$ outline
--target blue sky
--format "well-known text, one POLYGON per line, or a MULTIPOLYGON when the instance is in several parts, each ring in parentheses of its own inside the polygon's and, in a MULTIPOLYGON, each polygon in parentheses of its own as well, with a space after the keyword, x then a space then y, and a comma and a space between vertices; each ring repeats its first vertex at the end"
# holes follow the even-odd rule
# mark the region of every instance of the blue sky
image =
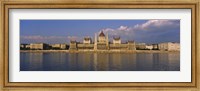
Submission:
POLYGON ((104 31, 104 33, 108 33, 111 42, 113 36, 120 36, 123 42, 125 42, 129 40, 134 40, 137 42, 142 42, 150 44, 154 43, 167 42, 180 42, 180 20, 20 20, 20 42, 23 43, 31 43, 42 42, 51 44, 56 43, 69 43, 70 39, 76 40, 82 42, 82 40, 85 36, 89 36, 93 38, 95 33, 99 33, 100 31, 104 31))

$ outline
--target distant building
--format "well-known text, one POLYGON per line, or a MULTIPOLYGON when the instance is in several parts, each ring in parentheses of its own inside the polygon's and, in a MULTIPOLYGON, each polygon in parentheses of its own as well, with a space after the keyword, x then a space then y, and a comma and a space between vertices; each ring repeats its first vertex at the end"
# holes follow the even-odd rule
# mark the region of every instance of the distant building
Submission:
POLYGON ((130 40, 125 43, 122 43, 120 37, 113 37, 113 38, 112 42, 109 42, 108 35, 109 34, 105 35, 102 30, 97 37, 97 34, 95 34, 94 42, 92 42, 92 38, 90 37, 85 37, 82 42, 78 42, 75 40, 71 40, 69 45, 65 44, 51 44, 51 45, 43 43, 38 43, 24 44, 20 44, 20 50, 44 50, 53 49, 64 50, 69 49, 70 51, 77 50, 89 51, 107 50, 127 50, 153 50, 170 51, 180 51, 180 43, 169 42, 157 44, 147 45, 144 43, 138 43, 136 44, 134 40, 130 41, 130 40))
POLYGON ((158 50, 158 44, 152 44, 153 46, 153 50, 158 50))
POLYGON ((83 41, 84 44, 91 44, 92 43, 92 39, 89 37, 85 37, 83 41))
POLYGON ((30 45, 30 49, 35 50, 45 50, 49 49, 49 45, 44 43, 31 43, 30 45))
POLYGON ((77 42, 75 40, 71 40, 70 43, 69 51, 70 50, 77 50, 77 42))
POLYGON ((83 41, 83 43, 79 43, 75 41, 71 41, 70 44, 70 48, 68 49, 73 50, 136 50, 135 46, 135 42, 133 41, 128 41, 127 43, 123 43, 122 45, 120 37, 113 37, 113 43, 110 43, 108 37, 108 33, 106 36, 103 32, 102 30, 97 37, 97 34, 95 34, 95 39, 93 44, 91 37, 90 39, 90 37, 85 37, 83 41))
POLYGON ((65 44, 61 44, 60 47, 60 49, 69 49, 69 45, 65 44))
POLYGON ((168 43, 161 43, 157 46, 159 46, 159 50, 170 51, 180 51, 180 43, 166 42, 168 43))
POLYGON ((121 44, 121 40, 120 37, 113 37, 113 44, 121 44))
POLYGON ((80 50, 93 50, 94 48, 94 44, 90 44, 78 43, 77 45, 77 49, 80 50))
POLYGON ((100 32, 99 36, 98 36, 98 38, 97 38, 97 36, 95 35, 95 47, 94 46, 95 50, 108 50, 109 49, 108 33, 106 37, 105 34, 103 33, 103 31, 100 32), (97 40, 98 39, 98 40, 97 40))
POLYGON ((60 49, 60 44, 51 44, 50 47, 51 45, 51 49, 60 49))
POLYGON ((70 47, 66 44, 51 44, 51 49, 60 49, 65 50, 63 49, 68 49, 70 47))
POLYGON ((121 49, 126 50, 128 49, 127 42, 126 44, 122 44, 121 41, 120 37, 113 37, 113 42, 110 44, 109 45, 110 48, 108 49, 113 50, 123 50, 121 49))
POLYGON ((127 47, 128 45, 128 50, 136 50, 135 42, 133 41, 128 41, 127 47))
POLYGON ((145 50, 146 48, 146 44, 144 43, 137 43, 136 45, 136 49, 139 50, 145 50))
POLYGON ((153 49, 153 45, 146 45, 146 48, 144 49, 152 50, 153 49))
POLYGON ((80 50, 90 50, 94 49, 94 44, 92 44, 92 39, 90 37, 86 37, 83 39, 83 43, 77 43, 77 49, 80 50))
POLYGON ((26 49, 30 49, 30 44, 28 44, 27 46, 26 44, 26 49))
POLYGON ((20 44, 20 50, 26 50, 30 48, 31 47, 26 47, 29 45, 27 44, 20 44))
POLYGON ((107 41, 107 39, 104 33, 102 32, 104 31, 101 31, 98 37, 98 43, 106 43, 107 41))
POLYGON ((125 44, 109 44, 109 49, 112 50, 128 50, 128 46, 129 47, 127 43, 125 44))

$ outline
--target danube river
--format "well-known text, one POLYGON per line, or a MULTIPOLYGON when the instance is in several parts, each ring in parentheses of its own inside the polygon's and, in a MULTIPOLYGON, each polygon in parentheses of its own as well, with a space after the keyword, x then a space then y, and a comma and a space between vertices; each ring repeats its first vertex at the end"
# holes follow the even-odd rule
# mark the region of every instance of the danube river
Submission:
POLYGON ((21 52, 20 55, 20 71, 180 71, 180 54, 178 53, 173 52, 169 53, 76 53, 56 52, 21 52))

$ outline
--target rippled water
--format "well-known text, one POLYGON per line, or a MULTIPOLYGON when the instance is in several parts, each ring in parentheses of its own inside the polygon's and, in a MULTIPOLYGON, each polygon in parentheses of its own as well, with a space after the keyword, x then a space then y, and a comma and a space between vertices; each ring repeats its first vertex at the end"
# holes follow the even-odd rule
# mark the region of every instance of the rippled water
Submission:
POLYGON ((48 53, 37 53, 21 52, 20 55, 20 70, 23 71, 180 71, 180 54, 178 53, 109 53, 64 53, 60 52, 48 53))

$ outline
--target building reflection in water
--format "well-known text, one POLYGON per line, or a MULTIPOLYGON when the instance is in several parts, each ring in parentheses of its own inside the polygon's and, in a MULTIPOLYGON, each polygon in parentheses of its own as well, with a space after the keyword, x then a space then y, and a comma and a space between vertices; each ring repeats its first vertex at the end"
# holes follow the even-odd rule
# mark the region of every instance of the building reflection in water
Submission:
POLYGON ((68 58, 69 59, 65 61, 68 61, 68 65, 65 66, 68 66, 68 70, 74 71, 78 69, 77 65, 78 61, 77 63, 78 55, 77 53, 70 53, 68 58))
POLYGON ((180 54, 178 53, 170 53, 172 54, 168 54, 169 66, 170 64, 169 69, 170 70, 180 70, 180 61, 176 61, 176 60, 180 60, 180 54))
POLYGON ((20 53, 20 70, 23 71, 23 70, 26 71, 32 70, 35 71, 43 70, 43 61, 42 63, 43 59, 43 53, 20 53))
POLYGON ((145 54, 147 53, 139 53, 137 54, 136 55, 136 64, 137 62, 136 66, 137 65, 136 69, 142 71, 147 71, 152 70, 153 62, 153 54, 151 53, 145 54))
POLYGON ((44 56, 43 65, 43 69, 48 71, 49 70, 56 71, 60 70, 58 71, 62 71, 68 68, 67 67, 66 65, 68 64, 66 60, 68 60, 67 57, 68 59, 68 54, 64 53, 45 53, 43 54, 44 56))
POLYGON ((97 56, 97 70, 104 71, 109 70, 109 54, 103 53, 98 53, 97 56))
POLYGON ((168 60, 169 62, 168 57, 168 53, 159 53, 161 54, 156 53, 155 55, 154 53, 154 59, 153 63, 154 61, 153 66, 153 70, 161 70, 162 71, 169 70, 169 65, 168 60))
POLYGON ((128 54, 123 54, 123 56, 121 57, 123 61, 121 61, 121 63, 122 67, 121 65, 122 70, 127 71, 131 70, 132 71, 138 70, 136 69, 137 67, 136 63, 137 65, 136 58, 136 54, 132 54, 126 53, 128 54))
POLYGON ((94 60, 91 62, 93 62, 92 65, 93 63, 92 67, 94 71, 95 71, 99 70, 97 68, 98 63, 97 62, 97 53, 94 53, 94 60))
POLYGON ((122 65, 121 64, 121 59, 122 61, 121 57, 122 55, 118 53, 114 53, 116 54, 110 54, 110 59, 109 64, 110 68, 108 69, 113 70, 115 71, 120 70, 122 65))
POLYGON ((77 62, 77 66, 76 66, 79 71, 88 71, 92 70, 93 67, 91 67, 92 65, 93 54, 89 53, 84 54, 86 53, 77 53, 78 57, 77 62))
POLYGON ((56 52, 54 53, 20 53, 20 70, 23 71, 180 71, 180 54, 178 53, 127 53, 68 53, 56 52))

